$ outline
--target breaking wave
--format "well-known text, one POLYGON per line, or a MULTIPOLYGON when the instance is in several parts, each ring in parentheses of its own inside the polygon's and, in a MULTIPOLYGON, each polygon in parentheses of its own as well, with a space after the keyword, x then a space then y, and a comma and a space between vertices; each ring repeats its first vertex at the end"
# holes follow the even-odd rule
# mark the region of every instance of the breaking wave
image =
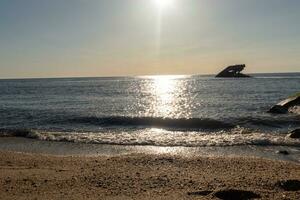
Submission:
POLYGON ((21 137, 49 141, 101 144, 128 145, 142 145, 165 146, 187 146, 191 147, 212 146, 258 145, 300 146, 300 141, 287 137, 287 128, 290 129, 300 126, 299 115, 283 115, 278 117, 269 116, 264 118, 260 117, 245 117, 228 120, 203 119, 199 118, 179 118, 139 117, 114 116, 110 117, 73 117, 59 118, 45 122, 48 128, 42 129, 32 127, 25 129, 21 128, 11 129, 0 129, 0 137, 21 137), (66 125, 67 129, 51 129, 56 126, 66 125), (81 128, 86 126, 87 129, 81 128))
POLYGON ((164 146, 177 146, 194 147, 217 146, 229 146, 252 145, 265 146, 270 145, 277 146, 300 146, 300 140, 290 138, 287 134, 273 133, 268 133, 252 132, 246 129, 238 128, 233 129, 228 132, 224 131, 210 133, 204 132, 183 132, 179 131, 177 132, 164 130, 162 129, 149 128, 147 129, 129 132, 97 132, 99 133, 91 132, 54 132, 30 130, 24 130, 20 129, 16 130, 6 130, 4 129, 0 130, 0 137, 21 137, 41 140, 46 141, 68 142, 79 143, 101 144, 124 145, 141 145, 164 146))

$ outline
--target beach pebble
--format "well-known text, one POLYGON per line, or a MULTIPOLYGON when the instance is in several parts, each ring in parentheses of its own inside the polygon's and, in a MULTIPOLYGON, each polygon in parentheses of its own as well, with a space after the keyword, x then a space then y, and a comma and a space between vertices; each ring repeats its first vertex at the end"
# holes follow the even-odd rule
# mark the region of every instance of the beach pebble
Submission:
POLYGON ((300 181, 298 180, 286 180, 284 181, 279 181, 277 184, 279 187, 286 191, 299 191, 300 189, 300 181))
POLYGON ((216 192, 214 195, 218 198, 224 200, 233 200, 231 199, 240 200, 251 199, 260 198, 260 195, 255 193, 251 191, 238 190, 232 189, 227 189, 229 190, 224 190, 216 192))
POLYGON ((205 191, 200 191, 190 192, 186 193, 191 196, 206 196, 210 194, 211 192, 212 194, 212 191, 208 191, 204 190, 205 191))

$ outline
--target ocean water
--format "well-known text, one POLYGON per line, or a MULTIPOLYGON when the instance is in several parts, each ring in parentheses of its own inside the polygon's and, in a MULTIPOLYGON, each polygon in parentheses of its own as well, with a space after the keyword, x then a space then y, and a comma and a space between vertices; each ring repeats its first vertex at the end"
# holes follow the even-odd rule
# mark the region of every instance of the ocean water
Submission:
POLYGON ((292 74, 255 74, 253 78, 237 79, 215 78, 211 76, 160 76, 138 77, 90 78, 29 79, 17 80, 0 80, 0 135, 33 138, 37 140, 100 144, 137 145, 201 147, 211 146, 272 145, 300 147, 300 141, 286 137, 289 131, 300 127, 300 118, 299 113, 278 115, 274 115, 267 112, 271 106, 291 95, 300 91, 300 73, 292 74))

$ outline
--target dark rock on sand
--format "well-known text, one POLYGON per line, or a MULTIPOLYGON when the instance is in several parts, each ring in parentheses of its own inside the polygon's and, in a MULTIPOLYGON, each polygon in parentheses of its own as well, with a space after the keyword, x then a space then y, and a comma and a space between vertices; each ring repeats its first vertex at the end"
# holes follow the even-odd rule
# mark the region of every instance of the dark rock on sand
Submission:
POLYGON ((291 131, 289 135, 290 138, 300 139, 300 129, 296 129, 292 131, 291 131))
POLYGON ((285 150, 280 150, 275 152, 278 154, 289 155, 289 152, 285 150))
POLYGON ((260 195, 250 191, 238 190, 230 189, 228 190, 224 190, 216 192, 215 195, 218 198, 224 200, 246 200, 251 199, 258 198, 262 197, 260 195))
POLYGON ((27 129, 0 129, 0 136, 3 137, 22 137, 34 139, 38 139, 38 136, 35 131, 34 131, 27 129))
POLYGON ((290 108, 291 108, 295 106, 299 106, 300 104, 300 94, 297 94, 280 102, 272 107, 269 111, 270 113, 279 114, 283 114, 288 112, 290 108))
POLYGON ((285 181, 280 181, 277 183, 277 187, 278 186, 284 190, 287 191, 299 191, 300 189, 300 181, 298 180, 287 180, 285 181))
POLYGON ((199 196, 206 196, 212 193, 212 191, 197 191, 193 192, 189 192, 187 193, 188 195, 199 196))
POLYGON ((248 75, 246 75, 240 72, 243 71, 246 66, 245 64, 239 64, 241 65, 237 65, 229 66, 222 71, 217 75, 216 76, 216 77, 231 78, 240 78, 251 77, 248 75))

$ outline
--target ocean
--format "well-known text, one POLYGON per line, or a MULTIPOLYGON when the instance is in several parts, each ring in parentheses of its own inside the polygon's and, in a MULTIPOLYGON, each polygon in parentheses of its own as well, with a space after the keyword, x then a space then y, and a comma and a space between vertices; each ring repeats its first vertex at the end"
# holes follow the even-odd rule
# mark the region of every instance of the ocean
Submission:
POLYGON ((25 137, 45 141, 58 141, 85 144, 101 144, 155 146, 162 147, 215 147, 253 145, 258 146, 279 146, 300 147, 300 141, 287 137, 288 132, 300 126, 300 118, 298 113, 275 115, 267 112, 270 107, 280 101, 300 91, 300 73, 286 74, 253 74, 253 78, 230 79, 199 75, 187 76, 154 76, 132 77, 80 78, 30 79, 20 79, 0 80, 0 136, 6 136, 25 137))

